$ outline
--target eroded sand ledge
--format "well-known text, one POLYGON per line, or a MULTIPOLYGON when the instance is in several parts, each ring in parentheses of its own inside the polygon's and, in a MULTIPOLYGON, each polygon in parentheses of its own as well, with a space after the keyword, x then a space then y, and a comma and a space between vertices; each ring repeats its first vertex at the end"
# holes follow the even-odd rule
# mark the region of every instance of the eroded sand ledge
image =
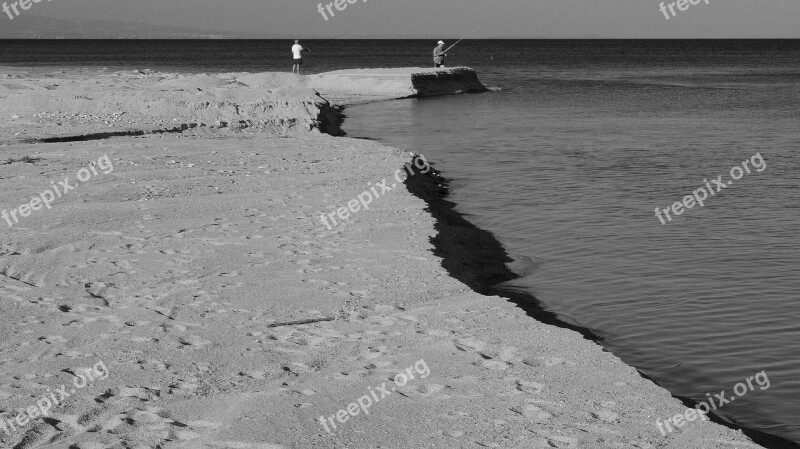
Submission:
MULTIPOLYGON (((345 204, 371 184, 387 178, 411 159, 408 153, 367 141, 332 137, 273 121, 277 116, 264 116, 265 127, 194 127, 179 133, 120 137, 82 142, 20 143, 0 147, 1 159, 14 161, 0 166, 1 208, 13 208, 105 154, 113 160, 114 170, 83 183, 48 209, 37 211, 10 229, 0 222, 0 292, 2 299, 0 394, 4 411, 28 406, 45 391, 72 380, 63 370, 104 361, 112 375, 70 396, 47 423, 31 424, 9 436, 0 432, 1 443, 26 449, 54 442, 59 447, 261 448, 298 447, 697 448, 756 447, 742 434, 712 423, 693 422, 663 438, 653 422, 683 412, 686 407, 612 355, 571 331, 537 322, 504 298, 478 295, 442 268, 443 258, 469 282, 491 269, 504 276, 496 241, 447 210, 439 177, 418 175, 371 204, 371 210, 355 213, 345 225, 329 230, 320 223, 319 214, 345 204), (316 419, 332 415, 382 384, 423 358, 431 376, 413 380, 346 422, 329 435, 316 419), (335 318, 317 323, 273 327, 269 325, 312 318, 335 318), (476 246, 487 250, 477 260, 468 256, 476 246), (438 220, 424 209, 435 208, 438 220)), ((31 117, 27 112, 9 110, 4 97, 2 113, 18 115, 2 125, 26 131, 26 138, 42 138, 63 126, 62 135, 76 135, 102 127, 96 120, 31 117)), ((138 80, 119 85, 119 107, 139 95, 142 105, 183 104, 197 91, 143 89, 138 80)), ((99 114, 112 99, 96 100, 86 89, 99 79, 74 75, 76 89, 60 93, 59 109, 97 103, 99 114)), ((306 110, 300 117, 314 116, 327 99, 308 91, 299 97, 287 96, 279 114, 306 110)), ((210 91, 242 100, 228 84, 243 82, 244 75, 210 91)), ((27 86, 57 84, 47 78, 13 81, 27 86)), ((146 108, 130 116, 158 125, 146 108)), ((62 109, 32 112, 58 115, 62 109)), ((263 75, 251 75, 249 87, 263 75)))
POLYGON ((339 104, 348 104, 380 100, 485 92, 487 88, 480 82, 475 71, 465 67, 443 69, 417 68, 382 69, 359 69, 334 71, 308 77, 305 85, 318 91, 327 98, 339 104))
POLYGON ((198 128, 228 129, 278 133, 323 132, 334 135, 340 134, 341 117, 338 106, 356 102, 486 91, 473 70, 466 68, 440 69, 408 68, 340 71, 300 77, 287 73, 232 73, 185 75, 144 71, 112 72, 95 71, 89 76, 73 72, 56 72, 34 77, 18 75, 0 79, 0 114, 4 119, 0 124, 1 144, 40 139, 64 140, 78 136, 102 137, 183 131, 198 128))

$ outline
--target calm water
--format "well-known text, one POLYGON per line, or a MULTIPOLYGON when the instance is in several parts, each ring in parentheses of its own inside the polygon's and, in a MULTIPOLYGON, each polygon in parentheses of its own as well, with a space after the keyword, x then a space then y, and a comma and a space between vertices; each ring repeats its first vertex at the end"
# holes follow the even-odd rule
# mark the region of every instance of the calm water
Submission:
MULTIPOLYGON (((351 136, 367 136, 426 155, 453 183, 452 199, 475 224, 493 232, 511 253, 529 256, 535 261, 534 273, 510 285, 534 295, 547 309, 602 336, 604 346, 677 395, 702 400, 723 390, 730 398, 734 384, 765 370, 770 388, 751 391, 719 410, 719 414, 732 422, 800 441, 800 271, 800 187, 800 125, 800 41, 467 41, 452 51, 449 65, 471 65, 494 91, 486 94, 390 102, 349 108, 345 128, 351 136), (662 226, 653 209, 667 207, 718 176, 730 181, 730 168, 758 153, 762 156, 767 168, 744 175, 724 190, 662 226)), ((227 71, 288 70, 289 41, 62 41, 42 43, 3 41, 0 65, 102 67, 192 71, 227 71)), ((303 43, 312 48, 307 67, 310 73, 355 67, 429 66, 432 43, 427 41, 339 41, 303 43)))

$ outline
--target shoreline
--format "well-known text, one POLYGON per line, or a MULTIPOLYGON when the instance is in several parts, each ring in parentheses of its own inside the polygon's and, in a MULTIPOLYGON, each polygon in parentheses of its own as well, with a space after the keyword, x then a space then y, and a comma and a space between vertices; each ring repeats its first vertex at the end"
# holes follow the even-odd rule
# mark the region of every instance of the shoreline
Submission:
MULTIPOLYGON (((541 301, 532 294, 499 285, 522 276, 509 269, 509 264, 517 263, 492 232, 479 228, 467 220, 462 213, 456 211, 457 203, 448 200, 450 182, 439 170, 433 169, 432 174, 421 178, 409 178, 406 185, 410 192, 424 201, 436 222, 437 236, 434 240, 434 254, 442 258, 442 265, 452 277, 467 285, 478 294, 489 296, 497 296, 509 301, 524 310, 528 316, 542 323, 573 331, 602 348, 603 336, 591 329, 562 319, 557 313, 546 310, 541 301), (448 234, 458 228, 460 241, 448 234), (466 234, 467 241, 462 240, 466 234)), ((754 442, 768 449, 783 449, 800 448, 800 443, 753 428, 735 424, 712 414, 709 418, 714 423, 745 434, 754 442)), ((695 408, 698 404, 697 400, 677 395, 671 395, 689 409, 695 408)), ((658 382, 637 369, 639 375, 666 391, 658 382)), ((345 103, 340 105, 344 114, 350 106, 357 106, 361 103, 345 103)), ((346 118, 342 124, 342 130, 346 132, 346 118)), ((369 137, 379 142, 379 137, 373 136, 369 137)))
POLYGON ((204 127, 163 134, 2 146, 15 162, 4 167, 7 206, 19 204, 65 170, 73 173, 104 152, 114 162, 114 173, 89 182, 54 206, 2 235, 0 291, 11 299, 3 340, 20 342, 20 348, 8 350, 0 375, 25 394, 2 392, 15 405, 24 407, 27 393, 57 382, 65 369, 102 355, 111 374, 100 390, 90 390, 52 418, 59 423, 26 428, 24 447, 35 447, 48 441, 91 446, 97 436, 150 447, 364 447, 435 444, 445 447, 597 447, 681 448, 754 447, 739 432, 699 421, 664 438, 653 422, 683 411, 683 405, 634 369, 576 333, 531 319, 523 308, 483 288, 511 276, 503 248, 491 234, 465 221, 445 198, 446 180, 436 175, 414 176, 343 226, 326 231, 317 214, 348 199, 409 161, 408 153, 375 142, 316 134, 204 127), (364 416, 336 417, 337 411, 388 381, 399 388, 364 416), (402 386, 395 380, 399 372, 419 360, 426 361, 431 374, 402 386), (317 419, 334 413, 339 433, 329 434, 317 419), (41 159, 31 163, 19 161, 30 153, 41 159), (475 241, 488 245, 477 254, 475 241))
MULTIPOLYGON (((531 294, 497 285, 521 277, 508 268, 508 264, 515 262, 503 246, 490 231, 479 228, 464 218, 463 214, 456 211, 457 203, 447 200, 450 181, 437 170, 434 177, 426 180, 416 179, 406 184, 411 193, 426 202, 436 222, 436 228, 439 234, 435 240, 435 254, 443 259, 442 264, 451 276, 466 284, 477 293, 489 296, 496 296, 514 303, 533 319, 545 324, 569 330, 579 334, 588 341, 595 343, 602 348, 603 337, 591 329, 562 320, 555 312, 547 311, 538 298, 531 294), (468 242, 456 242, 445 234, 457 228, 460 236, 469 235, 468 242), (487 276, 483 270, 488 270, 491 274, 487 276)), ((715 415, 711 415, 709 420, 719 425, 744 433, 754 442, 767 449, 787 449, 800 447, 799 443, 752 428, 735 424, 722 419, 715 415)), ((696 408, 698 402, 690 398, 672 395, 688 409, 696 408)), ((637 370, 641 377, 662 388, 655 380, 637 370)))

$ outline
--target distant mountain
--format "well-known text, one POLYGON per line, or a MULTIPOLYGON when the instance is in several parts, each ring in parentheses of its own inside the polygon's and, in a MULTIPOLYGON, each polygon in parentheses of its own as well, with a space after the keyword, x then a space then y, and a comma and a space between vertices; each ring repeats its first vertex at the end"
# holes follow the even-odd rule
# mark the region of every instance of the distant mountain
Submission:
POLYGON ((137 23, 83 19, 58 19, 25 13, 11 20, 5 15, 0 16, 0 39, 178 39, 201 39, 260 38, 266 39, 281 37, 262 34, 212 31, 137 23))

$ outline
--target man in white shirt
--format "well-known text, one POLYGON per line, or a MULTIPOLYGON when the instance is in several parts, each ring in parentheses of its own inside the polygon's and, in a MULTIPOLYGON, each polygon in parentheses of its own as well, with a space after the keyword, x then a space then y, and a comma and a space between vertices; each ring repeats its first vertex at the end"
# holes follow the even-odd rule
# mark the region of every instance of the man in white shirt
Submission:
POLYGON ((293 59, 293 67, 292 72, 295 73, 300 74, 300 69, 303 63, 302 58, 302 52, 307 51, 311 51, 303 48, 299 43, 299 40, 295 40, 292 47, 293 59))
POLYGON ((434 50, 433 54, 435 67, 439 68, 440 67, 445 67, 444 62, 444 58, 447 56, 445 52, 444 47, 445 43, 440 39, 437 46, 434 50))

